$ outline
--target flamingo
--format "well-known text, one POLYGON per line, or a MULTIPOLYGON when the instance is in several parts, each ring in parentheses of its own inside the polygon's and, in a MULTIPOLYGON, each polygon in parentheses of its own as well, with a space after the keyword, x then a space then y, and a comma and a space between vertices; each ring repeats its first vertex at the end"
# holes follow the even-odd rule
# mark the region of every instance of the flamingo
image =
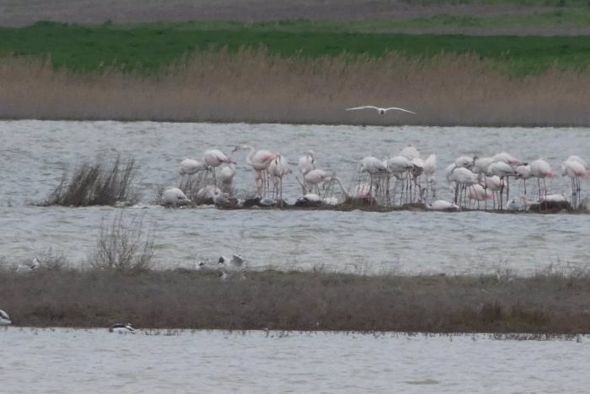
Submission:
POLYGON ((315 152, 310 150, 310 151, 305 152, 304 156, 300 157, 298 163, 298 168, 300 172, 303 176, 308 172, 314 169, 315 169, 315 152))
POLYGON ((562 163, 562 175, 569 177, 571 181, 572 193, 572 204, 575 209, 578 205, 580 200, 581 185, 580 187, 580 178, 590 178, 590 171, 588 170, 586 162, 576 156, 571 156, 562 163))
POLYGON ((450 174, 449 179, 457 185, 455 192, 455 203, 459 202, 459 205, 462 205, 462 195, 467 187, 475 184, 478 182, 477 175, 470 170, 464 167, 455 167, 450 174))
POLYGON ((477 183, 467 187, 467 193, 468 199, 473 201, 477 201, 477 206, 479 210, 479 205, 480 201, 485 201, 486 203, 488 199, 493 199, 493 193, 485 188, 477 183))
MULTIPOLYGON (((505 183, 503 179, 496 175, 492 175, 494 176, 487 177, 487 176, 483 179, 485 188, 495 195, 497 196, 499 194, 501 201, 502 195, 501 197, 501 193, 505 185, 505 183)), ((494 203, 493 207, 495 210, 495 198, 493 202, 494 203)))
POLYGON ((475 173, 482 174, 487 174, 488 168, 494 161, 495 160, 491 157, 482 157, 474 156, 473 161, 472 167, 472 171, 475 173))
POLYGON ((272 160, 269 166, 268 170, 271 177, 273 181, 275 198, 278 198, 279 202, 279 206, 283 206, 283 177, 291 173, 291 171, 288 167, 288 163, 285 157, 279 154, 272 160))
POLYGON ((256 183, 257 195, 260 196, 264 195, 268 187, 267 171, 271 162, 276 158, 277 154, 267 150, 257 150, 253 147, 249 145, 239 145, 232 150, 235 152, 239 150, 249 150, 246 160, 249 165, 256 171, 256 183))
MULTIPOLYGON (((369 186, 371 194, 373 189, 379 187, 379 181, 377 181, 377 186, 375 183, 375 176, 379 179, 385 176, 388 179, 389 172, 387 167, 387 163, 381 160, 371 156, 361 159, 360 172, 365 172, 369 174, 370 181, 369 186)), ((388 188, 386 184, 381 188, 388 188)))
POLYGON ((424 162, 423 168, 423 172, 426 179, 427 187, 427 194, 429 191, 434 199, 436 193, 434 187, 435 177, 436 167, 437 169, 436 160, 436 155, 431 153, 424 162))
POLYGON ((567 201, 567 199, 564 194, 550 194, 541 197, 540 201, 555 202, 563 202, 567 201))
MULTIPOLYGON (((487 174, 493 176, 497 176, 501 179, 506 179, 506 201, 510 200, 509 199, 509 177, 517 175, 515 171, 511 165, 504 161, 496 161, 489 165, 487 170, 487 174)), ((499 201, 500 209, 504 208, 503 207, 503 193, 504 185, 502 185, 502 189, 500 191, 500 197, 499 201)))
POLYGON ((163 205, 175 207, 183 205, 190 204, 191 200, 187 197, 183 191, 175 187, 171 187, 163 191, 161 198, 161 202, 163 205))
POLYGON ((457 204, 443 200, 437 200, 429 204, 426 204, 426 208, 429 210, 440 211, 456 211, 460 209, 460 208, 457 204))
POLYGON ((512 166, 520 165, 522 162, 513 156, 506 152, 502 152, 493 156, 492 158, 494 162, 503 162, 512 166))
POLYGON ((547 196, 546 179, 548 177, 554 177, 554 172, 553 172, 549 163, 542 159, 538 159, 530 163, 531 172, 531 176, 537 178, 538 184, 538 195, 541 200, 541 186, 540 182, 543 178, 544 191, 544 195, 547 196))
POLYGON ((407 158, 408 160, 412 160, 420 157, 420 153, 419 152, 414 146, 410 145, 409 145, 402 149, 402 150, 399 155, 407 158))
MULTIPOLYGON (((407 156, 399 155, 391 158, 386 161, 388 171, 398 180, 402 181, 402 189, 400 193, 400 203, 404 200, 404 195, 409 187, 409 175, 414 166, 411 160, 406 157, 407 156)), ((405 155, 411 155, 411 150, 407 150, 405 155)), ((397 188, 397 181, 394 187, 397 188)), ((394 193, 395 195, 395 188, 394 193)))
POLYGON ((524 195, 526 196, 527 193, 526 188, 526 180, 530 178, 531 176, 531 169, 529 164, 524 163, 515 167, 516 178, 524 180, 523 181, 524 195))
POLYGON ((220 166, 225 163, 230 164, 232 163, 235 164, 235 162, 227 156, 220 150, 216 149, 209 149, 204 152, 203 161, 208 167, 212 174, 215 185, 216 183, 216 174, 215 172, 216 168, 220 166))
POLYGON ((333 172, 320 169, 314 169, 305 174, 304 179, 304 185, 310 185, 312 190, 315 189, 319 194, 319 185, 329 180, 334 176, 333 172))
POLYGON ((464 156, 457 157, 454 163, 457 168, 462 168, 460 167, 471 169, 474 161, 472 157, 463 155, 464 156))
POLYGON ((233 194, 233 179, 235 175, 235 164, 227 164, 222 167, 220 171, 219 175, 221 186, 222 191, 229 194, 233 194))
POLYGON ((197 160, 191 159, 185 159, 180 162, 178 172, 179 176, 190 176, 207 169, 207 165, 197 160))
POLYGON ((0 310, 0 326, 3 325, 8 325, 12 324, 12 322, 8 313, 1 309, 0 310))

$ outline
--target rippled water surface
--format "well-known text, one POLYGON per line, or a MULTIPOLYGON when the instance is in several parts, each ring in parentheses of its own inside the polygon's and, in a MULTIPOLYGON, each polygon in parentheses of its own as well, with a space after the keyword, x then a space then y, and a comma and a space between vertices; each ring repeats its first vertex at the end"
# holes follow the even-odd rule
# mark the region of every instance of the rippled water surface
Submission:
MULTIPOLYGON (((579 267, 589 262, 588 234, 590 230, 590 215, 522 215, 469 212, 454 214, 423 212, 396 212, 392 213, 258 210, 222 211, 211 208, 167 210, 152 205, 158 185, 175 185, 177 162, 186 157, 199 158, 206 148, 218 147, 228 152, 240 142, 281 152, 294 163, 302 152, 312 149, 317 153, 320 167, 335 170, 344 181, 352 180, 359 160, 365 156, 389 157, 411 143, 424 154, 437 153, 439 163, 438 186, 440 196, 450 198, 443 174, 443 168, 461 154, 489 155, 505 150, 527 161, 544 157, 556 168, 571 153, 589 159, 590 145, 587 129, 493 129, 418 127, 380 127, 154 123, 13 121, 0 123, 0 255, 11 261, 33 256, 51 247, 77 262, 82 261, 93 247, 101 220, 109 220, 121 209, 109 208, 42 208, 31 205, 44 199, 61 178, 64 170, 86 159, 94 159, 97 155, 118 152, 132 155, 139 161, 143 209, 130 209, 145 215, 144 221, 155 227, 157 255, 162 264, 191 265, 199 258, 234 252, 243 254, 252 266, 301 267, 320 266, 340 270, 473 273, 509 268, 519 272, 531 272, 552 264, 579 267)), ((241 154, 235 157, 238 161, 237 188, 254 190, 254 176, 241 154)), ((285 193, 292 202, 301 190, 292 176, 285 181, 285 193)), ((550 183, 551 192, 568 192, 569 181, 560 177, 550 183)))
POLYGON ((178 332, 173 336, 143 334, 129 335, 110 334, 105 330, 73 330, 69 329, 39 330, 10 328, 0 330, 3 351, 0 366, 0 392, 15 393, 45 392, 63 393, 96 392, 149 393, 190 392, 246 392, 269 393, 287 392, 348 393, 370 392, 437 393, 564 393, 585 392, 590 382, 587 372, 588 364, 589 338, 580 336, 577 341, 556 340, 536 341, 493 340, 483 335, 463 336, 384 335, 378 336, 353 334, 252 332, 244 334, 233 334, 222 332, 178 332))

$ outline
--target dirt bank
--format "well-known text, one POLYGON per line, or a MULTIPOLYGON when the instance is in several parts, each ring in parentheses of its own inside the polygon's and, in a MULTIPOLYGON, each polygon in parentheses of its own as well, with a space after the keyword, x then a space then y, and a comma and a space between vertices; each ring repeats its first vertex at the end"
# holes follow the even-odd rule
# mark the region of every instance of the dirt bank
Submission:
POLYGON ((590 277, 582 275, 541 274, 527 278, 500 275, 472 277, 462 276, 362 276, 321 272, 249 272, 244 275, 236 274, 222 281, 217 272, 187 271, 151 271, 133 275, 117 272, 94 271, 88 272, 63 270, 26 273, 0 271, 0 307, 10 314, 16 326, 40 326, 105 327, 116 321, 129 321, 142 328, 257 329, 304 330, 404 331, 449 332, 488 332, 497 333, 520 332, 559 334, 590 333, 590 313, 587 302, 590 296, 590 277))

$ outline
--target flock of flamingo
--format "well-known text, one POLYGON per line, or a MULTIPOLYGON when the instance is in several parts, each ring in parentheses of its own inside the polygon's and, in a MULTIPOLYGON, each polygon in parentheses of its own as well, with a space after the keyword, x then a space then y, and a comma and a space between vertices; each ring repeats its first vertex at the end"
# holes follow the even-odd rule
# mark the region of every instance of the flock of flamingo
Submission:
POLYGON ((590 179, 590 168, 587 162, 579 156, 570 156, 561 163, 561 175, 570 178, 571 195, 549 194, 546 179, 558 176, 549 163, 541 158, 527 163, 505 152, 486 157, 470 156, 461 156, 445 168, 445 178, 454 195, 451 201, 437 199, 436 177, 437 163, 436 154, 431 154, 423 159, 419 151, 411 145, 404 148, 398 154, 384 160, 369 156, 360 160, 357 173, 351 187, 346 188, 335 172, 318 167, 318 159, 313 151, 309 151, 299 158, 295 178, 301 188, 302 194, 293 205, 288 205, 283 198, 283 180, 293 172, 285 156, 268 150, 257 150, 249 145, 239 145, 231 152, 247 151, 246 162, 254 171, 256 195, 249 199, 239 199, 235 197, 234 183, 236 160, 217 149, 205 150, 202 160, 186 159, 180 161, 178 186, 165 189, 160 197, 164 206, 178 206, 196 204, 214 204, 219 207, 230 208, 250 207, 254 205, 282 207, 294 206, 299 207, 338 206, 343 205, 385 207, 420 207, 431 210, 487 209, 502 210, 528 210, 543 204, 568 209, 587 208, 588 199, 581 200, 581 181, 590 179), (536 181, 532 188, 527 182, 536 181))

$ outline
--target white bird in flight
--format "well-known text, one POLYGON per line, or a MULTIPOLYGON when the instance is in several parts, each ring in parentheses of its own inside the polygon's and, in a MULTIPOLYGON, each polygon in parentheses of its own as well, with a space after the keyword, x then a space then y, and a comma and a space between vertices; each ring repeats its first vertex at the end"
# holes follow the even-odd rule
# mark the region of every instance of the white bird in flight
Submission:
POLYGON ((346 111, 351 111, 367 109, 372 109, 378 111, 378 113, 382 115, 391 110, 401 111, 413 114, 417 114, 414 112, 403 108, 397 107, 389 107, 385 108, 369 105, 365 106, 362 106, 350 108, 347 108, 346 111))

